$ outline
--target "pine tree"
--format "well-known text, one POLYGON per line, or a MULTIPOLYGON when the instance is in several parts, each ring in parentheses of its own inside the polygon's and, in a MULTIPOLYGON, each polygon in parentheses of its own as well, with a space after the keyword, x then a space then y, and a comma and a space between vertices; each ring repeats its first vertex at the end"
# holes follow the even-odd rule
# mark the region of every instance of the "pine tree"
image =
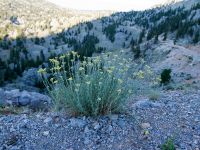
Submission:
POLYGON ((131 49, 134 54, 134 58, 137 59, 139 58, 141 54, 140 47, 141 46, 135 46, 137 47, 132 47, 131 49))
POLYGON ((167 37, 167 32, 165 32, 163 37, 163 41, 166 41, 167 37))
POLYGON ((199 32, 196 32, 194 38, 193 37, 193 42, 194 44, 198 43, 200 39, 200 35, 199 32))
POLYGON ((138 44, 142 43, 143 38, 145 35, 145 31, 144 28, 140 34, 138 42, 138 44))
POLYGON ((43 50, 41 50, 40 53, 40 57, 42 62, 46 61, 45 60, 45 56, 43 50))
POLYGON ((158 42, 158 35, 156 35, 154 39, 154 44, 157 44, 158 42))

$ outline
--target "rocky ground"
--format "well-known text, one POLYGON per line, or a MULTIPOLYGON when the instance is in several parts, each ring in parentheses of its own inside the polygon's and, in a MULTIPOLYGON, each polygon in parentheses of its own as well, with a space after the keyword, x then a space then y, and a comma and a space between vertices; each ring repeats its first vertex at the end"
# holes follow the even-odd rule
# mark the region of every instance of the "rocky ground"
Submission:
POLYGON ((28 111, 24 111, 23 113, 16 115, 0 115, 0 150, 12 149, 13 150, 22 149, 31 150, 45 149, 54 150, 61 149, 65 150, 92 149, 107 149, 140 150, 138 149, 147 150, 152 150, 161 149, 161 145, 169 138, 174 139, 174 143, 178 150, 200 150, 200 90, 194 90, 189 92, 185 91, 170 91, 164 92, 158 100, 153 102, 143 97, 139 97, 130 101, 129 108, 127 114, 103 116, 97 118, 87 117, 73 117, 68 115, 49 112, 47 113, 40 112, 34 113, 28 113, 28 111))

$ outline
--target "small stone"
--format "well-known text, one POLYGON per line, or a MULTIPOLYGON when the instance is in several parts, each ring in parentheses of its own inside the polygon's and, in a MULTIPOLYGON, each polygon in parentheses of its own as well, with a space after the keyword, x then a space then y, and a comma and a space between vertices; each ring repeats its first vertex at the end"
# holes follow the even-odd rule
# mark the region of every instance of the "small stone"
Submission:
POLYGON ((84 143, 86 145, 88 145, 90 142, 91 141, 87 138, 85 138, 84 143))
POLYGON ((53 118, 53 122, 59 122, 60 118, 59 116, 54 116, 53 118))
POLYGON ((12 145, 12 146, 17 144, 18 140, 18 136, 14 134, 10 136, 6 143, 8 146, 12 145))
POLYGON ((77 127, 82 128, 86 125, 86 121, 84 120, 73 118, 71 119, 70 120, 70 125, 73 127, 77 127))
POLYGON ((88 127, 86 126, 84 130, 85 135, 86 134, 90 133, 90 131, 88 127))
POLYGON ((122 129, 125 128, 126 124, 124 120, 120 119, 118 123, 118 124, 122 129))
POLYGON ((29 126, 28 122, 29 124, 29 120, 27 119, 25 119, 22 121, 21 122, 19 125, 20 128, 28 128, 29 126))
POLYGON ((198 122, 200 121, 199 118, 194 118, 196 119, 193 121, 198 122))
POLYGON ((193 143, 197 145, 198 144, 198 140, 194 140, 194 142, 193 143))
POLYGON ((146 129, 151 127, 149 123, 142 123, 141 126, 142 129, 146 129))
POLYGON ((96 122, 92 125, 94 125, 94 129, 97 130, 101 127, 99 123, 97 122, 96 122))
POLYGON ((111 125, 110 126, 109 124, 108 131, 111 132, 113 128, 111 125))
POLYGON ((52 118, 50 117, 49 117, 45 119, 44 122, 44 123, 48 123, 52 122, 52 118))
POLYGON ((44 136, 48 136, 50 132, 48 131, 44 131, 43 134, 44 136))
POLYGON ((157 102, 153 102, 149 100, 139 100, 141 101, 137 101, 133 106, 138 109, 147 109, 154 108, 158 108, 164 106, 162 104, 157 102))
POLYGON ((118 119, 118 115, 110 115, 109 117, 112 121, 116 121, 118 119))

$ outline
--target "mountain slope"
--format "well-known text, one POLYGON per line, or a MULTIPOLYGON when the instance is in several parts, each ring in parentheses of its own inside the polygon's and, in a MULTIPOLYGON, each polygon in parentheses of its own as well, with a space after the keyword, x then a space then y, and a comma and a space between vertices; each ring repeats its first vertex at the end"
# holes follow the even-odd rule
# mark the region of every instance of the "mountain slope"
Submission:
MULTIPOLYGON (((176 3, 172 3, 144 11, 136 11, 112 13, 113 12, 87 12, 63 9, 45 1, 33 0, 3 0, 0 4, 0 8, 3 13, 0 18, 1 23, 0 42, 0 57, 3 61, 0 60, 1 68, 5 71, 6 77, 10 75, 10 71, 14 70, 17 75, 21 75, 24 70, 31 67, 37 67, 40 65, 50 57, 72 50, 77 50, 82 56, 92 56, 93 53, 99 53, 103 51, 111 51, 125 49, 133 51, 133 55, 129 57, 135 58, 132 56, 142 57, 154 66, 155 61, 153 57, 156 47, 163 47, 163 49, 171 49, 171 53, 178 53, 175 47, 189 50, 192 45, 197 49, 200 41, 200 3, 194 0, 190 1, 187 0, 176 3)), ((162 49, 157 52, 164 56, 157 62, 158 64, 167 63, 165 59, 167 57, 172 57, 176 54, 165 55, 165 50, 162 49)), ((157 68, 159 68, 158 72, 168 66, 162 65, 157 68)), ((190 55, 185 50, 180 54, 185 55, 190 55)), ((178 68, 173 69, 174 73, 176 73, 178 68)), ((168 67, 172 68, 173 64, 172 63, 168 67)), ((189 72, 187 68, 184 74, 189 72)), ((5 78, 5 80, 10 80, 10 78, 5 78)), ((198 59, 195 55, 195 60, 199 60, 198 59)), ((159 54, 155 56, 159 58, 159 54)), ((183 68, 180 62, 181 66, 179 68, 183 68)), ((197 74, 193 77, 196 78, 197 74)))

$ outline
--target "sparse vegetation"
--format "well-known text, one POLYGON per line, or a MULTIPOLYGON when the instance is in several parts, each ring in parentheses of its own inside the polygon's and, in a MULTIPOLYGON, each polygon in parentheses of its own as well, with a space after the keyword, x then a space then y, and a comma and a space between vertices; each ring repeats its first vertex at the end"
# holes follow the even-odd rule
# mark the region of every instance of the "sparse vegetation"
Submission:
POLYGON ((140 58, 141 55, 140 46, 133 46, 132 45, 131 50, 134 54, 134 58, 136 59, 140 58))
POLYGON ((160 92, 161 91, 155 90, 151 91, 150 92, 148 95, 150 100, 155 101, 159 99, 161 95, 160 92))
POLYGON ((199 146, 197 134, 200 129, 195 127, 199 121, 200 112, 199 97, 199 54, 198 50, 200 39, 200 3, 195 0, 182 1, 177 4, 168 4, 143 11, 116 12, 104 11, 83 11, 66 9, 58 7, 46 0, 0 0, 0 86, 0 112, 0 149, 40 149, 44 148, 49 149, 107 149, 129 149, 133 147, 140 149, 159 149, 163 150, 188 149, 195 149, 199 146), (176 141, 170 138, 166 139, 166 136, 178 132, 176 141), (42 81, 38 76, 37 72, 38 68, 42 81), (159 70, 166 67, 169 69, 159 70), (42 111, 42 113, 35 112, 42 111))
POLYGON ((168 139, 162 146, 162 150, 175 150, 175 146, 172 139, 168 139))
POLYGON ((16 114, 14 115, 20 114, 23 110, 23 108, 10 106, 5 106, 7 107, 1 106, 1 103, 0 105, 0 115, 7 115, 16 114))

